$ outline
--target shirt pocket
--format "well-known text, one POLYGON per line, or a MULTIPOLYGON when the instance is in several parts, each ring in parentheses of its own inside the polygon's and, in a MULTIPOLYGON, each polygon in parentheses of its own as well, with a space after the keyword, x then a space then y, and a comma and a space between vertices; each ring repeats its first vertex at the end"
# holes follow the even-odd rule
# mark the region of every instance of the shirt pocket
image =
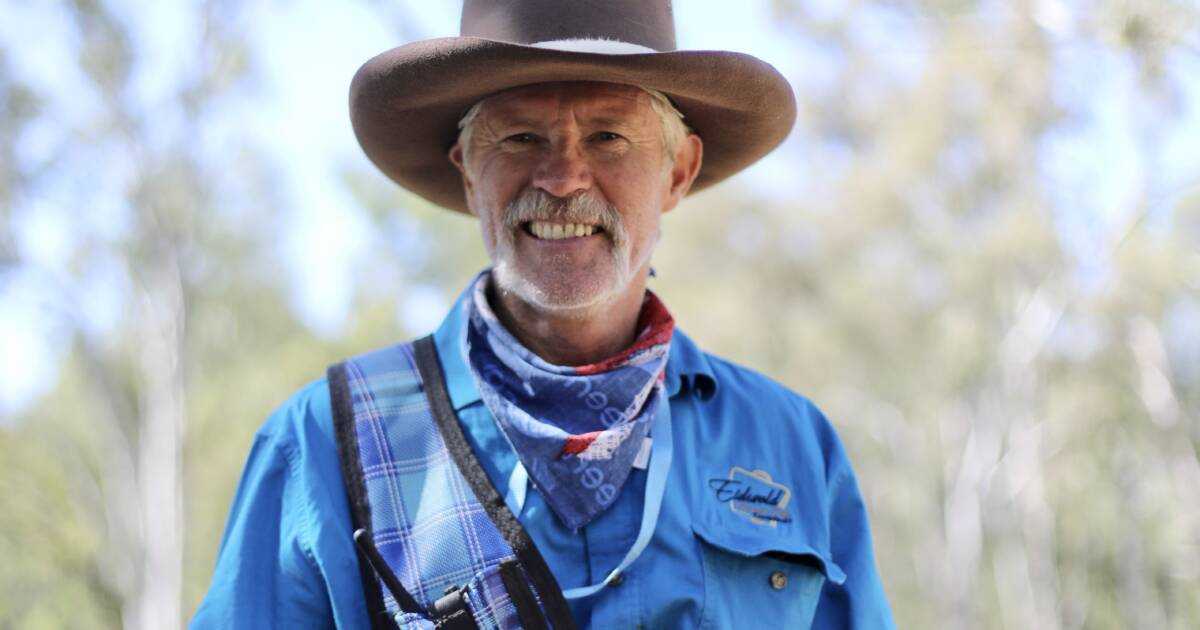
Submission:
MULTIPOLYGON (((751 627, 810 628, 823 585, 827 579, 837 583, 844 581, 844 574, 822 551, 799 536, 787 536, 773 530, 755 531, 739 525, 728 526, 694 523, 692 529, 701 550, 704 570, 704 600, 700 628, 731 629, 751 627)), ((755 528, 767 526, 749 525, 755 528)))

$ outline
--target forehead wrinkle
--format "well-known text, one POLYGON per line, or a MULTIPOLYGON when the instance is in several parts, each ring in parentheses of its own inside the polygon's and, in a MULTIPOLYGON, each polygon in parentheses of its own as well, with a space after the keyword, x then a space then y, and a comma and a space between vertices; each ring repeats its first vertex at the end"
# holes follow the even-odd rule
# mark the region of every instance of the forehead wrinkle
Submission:
POLYGON ((583 123, 594 127, 619 127, 624 128, 638 126, 639 119, 628 117, 594 116, 595 117, 585 118, 583 123))
POLYGON ((649 95, 639 88, 633 88, 633 92, 608 93, 601 97, 594 95, 572 95, 564 105, 575 105, 574 111, 582 112, 582 118, 590 122, 616 122, 630 120, 651 111, 649 100, 649 95))
POLYGON ((556 126, 568 118, 579 124, 604 125, 632 125, 652 111, 647 92, 631 85, 616 89, 583 89, 577 90, 563 89, 528 92, 519 90, 498 94, 486 99, 481 118, 495 117, 495 122, 506 124, 532 126, 545 125, 556 126), (535 113, 540 111, 549 115, 539 118, 535 113))

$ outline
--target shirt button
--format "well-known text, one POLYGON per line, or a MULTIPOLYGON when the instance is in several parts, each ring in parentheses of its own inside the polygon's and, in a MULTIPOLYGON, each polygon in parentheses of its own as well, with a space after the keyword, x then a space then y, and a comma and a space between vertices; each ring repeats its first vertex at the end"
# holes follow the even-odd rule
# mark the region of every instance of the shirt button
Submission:
POLYGON ((770 574, 769 581, 771 587, 776 590, 781 590, 786 587, 788 580, 787 575, 781 571, 775 571, 770 574))
POLYGON ((607 585, 611 587, 615 587, 621 585, 624 581, 624 573, 619 573, 608 580, 607 585))

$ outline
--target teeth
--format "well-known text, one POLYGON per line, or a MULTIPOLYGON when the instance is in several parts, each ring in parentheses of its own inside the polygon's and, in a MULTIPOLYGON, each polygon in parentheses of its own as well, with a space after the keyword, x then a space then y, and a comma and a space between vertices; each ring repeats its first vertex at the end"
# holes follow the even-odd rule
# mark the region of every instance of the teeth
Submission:
POLYGON ((538 221, 534 221, 529 224, 529 229, 536 238, 550 240, 557 240, 568 238, 589 236, 595 232, 596 227, 591 225, 570 223, 566 224, 561 224, 538 221))

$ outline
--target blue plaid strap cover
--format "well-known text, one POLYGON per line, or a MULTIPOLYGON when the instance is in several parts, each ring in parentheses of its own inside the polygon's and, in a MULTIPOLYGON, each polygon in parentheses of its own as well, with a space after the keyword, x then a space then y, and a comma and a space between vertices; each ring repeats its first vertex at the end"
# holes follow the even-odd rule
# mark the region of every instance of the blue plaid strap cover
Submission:
POLYGON ((405 610, 360 556, 360 569, 373 627, 410 629, 457 628, 504 629, 575 628, 560 589, 527 533, 506 506, 467 443, 446 391, 433 340, 427 337, 410 344, 398 344, 330 366, 328 375, 339 453, 354 528, 367 530, 386 566, 422 610, 405 610), (474 626, 442 614, 449 593, 465 605, 474 626))

